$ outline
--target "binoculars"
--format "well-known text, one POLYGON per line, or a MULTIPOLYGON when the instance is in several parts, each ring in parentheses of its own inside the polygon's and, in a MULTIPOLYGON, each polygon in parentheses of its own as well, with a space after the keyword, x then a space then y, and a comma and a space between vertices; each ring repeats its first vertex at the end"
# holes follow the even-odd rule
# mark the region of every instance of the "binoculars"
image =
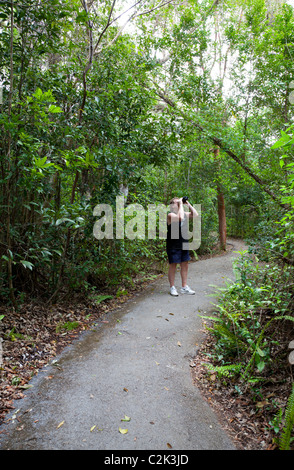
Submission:
POLYGON ((182 202, 185 203, 187 202, 188 198, 189 197, 185 196, 182 198, 182 202))

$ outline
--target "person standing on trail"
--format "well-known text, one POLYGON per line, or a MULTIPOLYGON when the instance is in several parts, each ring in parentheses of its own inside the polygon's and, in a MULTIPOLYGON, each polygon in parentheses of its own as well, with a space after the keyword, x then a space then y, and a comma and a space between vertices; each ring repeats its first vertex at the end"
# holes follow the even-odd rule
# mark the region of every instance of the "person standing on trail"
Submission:
POLYGON ((169 264, 168 277, 170 285, 170 294, 173 296, 178 296, 178 292, 174 284, 177 264, 180 264, 182 285, 180 293, 185 294, 196 294, 187 284, 188 270, 188 262, 190 258, 188 249, 183 249, 183 244, 188 242, 185 236, 190 218, 198 217, 198 213, 188 201, 187 198, 178 198, 174 197, 170 202, 170 211, 167 216, 167 231, 166 248, 169 264), (188 206, 189 211, 184 211, 184 204, 188 206))

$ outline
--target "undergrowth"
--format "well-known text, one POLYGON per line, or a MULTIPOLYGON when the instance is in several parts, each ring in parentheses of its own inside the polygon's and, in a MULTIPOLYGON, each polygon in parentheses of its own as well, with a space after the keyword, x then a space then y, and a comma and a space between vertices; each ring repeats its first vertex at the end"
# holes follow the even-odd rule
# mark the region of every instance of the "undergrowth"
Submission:
MULTIPOLYGON (((271 263, 260 262, 256 256, 246 251, 239 253, 239 257, 234 262, 236 281, 221 288, 217 288, 220 296, 213 316, 202 316, 210 323, 206 327, 214 340, 214 347, 208 355, 210 363, 206 364, 207 369, 214 372, 223 386, 229 383, 233 385, 237 394, 250 393, 253 402, 259 400, 266 395, 270 384, 278 380, 285 383, 293 381, 291 368, 288 363, 288 345, 294 336, 294 298, 293 267, 271 263)), ((294 438, 293 428, 294 420, 294 391, 289 385, 289 397, 287 403, 281 407, 275 393, 268 405, 269 426, 273 429, 275 443, 281 449, 290 449, 294 438)))

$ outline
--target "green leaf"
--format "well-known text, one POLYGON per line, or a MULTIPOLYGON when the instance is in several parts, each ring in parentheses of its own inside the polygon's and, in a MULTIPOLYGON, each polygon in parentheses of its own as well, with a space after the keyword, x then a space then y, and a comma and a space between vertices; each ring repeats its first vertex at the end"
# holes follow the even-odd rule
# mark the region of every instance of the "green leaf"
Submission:
POLYGON ((52 105, 49 106, 48 111, 50 113, 61 113, 62 111, 62 109, 58 106, 52 104, 52 105))
POLYGON ((260 361, 257 365, 257 368, 259 372, 262 372, 265 366, 265 362, 264 361, 260 361))
POLYGON ((120 426, 119 428, 119 432, 122 434, 127 434, 128 433, 128 429, 122 429, 120 426))
POLYGON ((20 261, 22 265, 26 268, 29 268, 31 271, 34 265, 30 262, 23 260, 20 261))
POLYGON ((71 222, 72 224, 76 223, 74 221, 68 218, 64 217, 65 218, 58 219, 56 222, 56 226, 57 226, 66 221, 71 222))
POLYGON ((258 347, 257 348, 256 350, 257 352, 260 357, 263 357, 267 354, 265 352, 258 347))
POLYGON ((33 92, 33 96, 39 99, 42 97, 43 93, 41 89, 39 88, 37 88, 35 92, 34 94, 33 92))
POLYGON ((132 419, 131 418, 125 415, 124 418, 123 418, 120 420, 124 422, 128 422, 132 419))
POLYGON ((43 168, 47 168, 55 165, 52 163, 46 163, 47 159, 47 156, 46 156, 42 158, 36 158, 35 156, 35 166, 41 169, 43 168))
POLYGON ((97 305, 104 301, 104 300, 111 299, 114 297, 111 295, 97 295, 99 296, 95 297, 95 302, 97 305))

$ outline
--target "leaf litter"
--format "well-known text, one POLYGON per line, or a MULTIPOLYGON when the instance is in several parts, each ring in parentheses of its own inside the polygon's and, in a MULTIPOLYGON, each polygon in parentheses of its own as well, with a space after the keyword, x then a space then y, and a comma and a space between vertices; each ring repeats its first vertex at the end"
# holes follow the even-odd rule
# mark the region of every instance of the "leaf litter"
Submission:
MULTIPOLYGON (((32 377, 51 362, 58 370, 60 367, 55 358, 64 348, 75 340, 83 331, 92 329, 99 324, 109 322, 102 317, 115 308, 120 308, 120 304, 128 300, 120 297, 119 299, 109 299, 97 305, 87 301, 76 299, 74 303, 66 301, 47 306, 44 302, 34 301, 22 304, 17 311, 4 305, 0 305, 0 316, 4 316, 0 322, 0 336, 3 340, 2 344, 3 350, 3 363, 0 370, 0 426, 5 420, 7 414, 16 407, 15 400, 22 399, 27 388, 32 387, 29 383, 32 377)), ((53 379, 53 375, 47 375, 46 379, 53 379)))

